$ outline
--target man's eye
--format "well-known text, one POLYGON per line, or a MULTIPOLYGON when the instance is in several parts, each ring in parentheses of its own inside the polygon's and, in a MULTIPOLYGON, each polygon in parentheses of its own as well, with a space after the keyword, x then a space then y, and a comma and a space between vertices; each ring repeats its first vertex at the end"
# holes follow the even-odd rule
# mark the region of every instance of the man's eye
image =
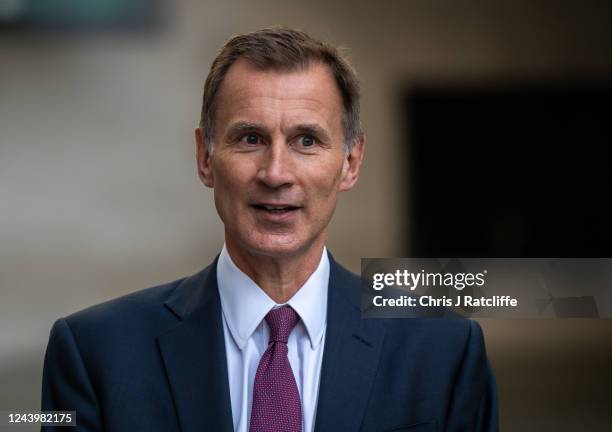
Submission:
POLYGON ((255 145, 260 143, 260 138, 258 135, 254 134, 245 134, 241 139, 241 141, 245 142, 247 144, 251 145, 255 145))
POLYGON ((299 144, 303 147, 307 147, 305 148, 311 147, 315 145, 316 141, 314 137, 310 135, 304 135, 299 138, 299 144))

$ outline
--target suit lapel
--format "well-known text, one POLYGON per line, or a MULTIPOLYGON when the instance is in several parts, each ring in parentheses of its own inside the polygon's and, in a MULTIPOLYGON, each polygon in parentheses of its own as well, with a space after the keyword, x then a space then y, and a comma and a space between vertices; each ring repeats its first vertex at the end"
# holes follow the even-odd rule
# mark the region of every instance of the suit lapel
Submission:
POLYGON ((157 337, 174 400, 180 426, 183 432, 200 432, 205 430, 224 431, 233 431, 233 427, 221 309, 216 278, 216 260, 212 265, 200 273, 184 281, 175 292, 165 305, 181 319, 180 323, 157 337))
POLYGON ((322 366, 315 427, 315 432, 336 431, 355 431, 359 430, 377 368, 385 331, 383 325, 377 320, 361 319, 359 295, 360 279, 356 277, 335 263, 330 254, 330 280, 328 294, 328 308, 326 338, 322 366))

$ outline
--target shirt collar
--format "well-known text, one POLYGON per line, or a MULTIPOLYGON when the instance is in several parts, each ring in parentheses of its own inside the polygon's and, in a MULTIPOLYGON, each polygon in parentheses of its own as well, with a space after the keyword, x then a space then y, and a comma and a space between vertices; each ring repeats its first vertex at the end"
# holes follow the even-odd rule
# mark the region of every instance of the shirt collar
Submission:
MULTIPOLYGON (((238 347, 242 350, 253 333, 271 309, 278 306, 259 286, 235 265, 224 245, 217 263, 217 278, 222 309, 227 324, 231 334, 238 347)), ((299 315, 307 332, 313 350, 321 343, 326 321, 327 309, 327 297, 330 265, 325 246, 320 261, 316 269, 302 286, 286 304, 291 306, 299 315)))

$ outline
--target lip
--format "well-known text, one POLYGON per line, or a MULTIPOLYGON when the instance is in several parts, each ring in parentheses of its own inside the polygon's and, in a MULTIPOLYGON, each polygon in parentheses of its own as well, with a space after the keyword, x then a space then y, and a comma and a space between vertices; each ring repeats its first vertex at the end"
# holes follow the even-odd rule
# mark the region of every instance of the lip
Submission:
POLYGON ((256 215, 264 221, 269 222, 286 222, 290 221, 296 217, 297 213, 302 207, 286 203, 271 203, 267 202, 265 203, 258 203, 250 204, 249 207, 254 210, 256 215), (265 209, 265 207, 284 207, 289 208, 289 210, 281 211, 274 211, 265 209))

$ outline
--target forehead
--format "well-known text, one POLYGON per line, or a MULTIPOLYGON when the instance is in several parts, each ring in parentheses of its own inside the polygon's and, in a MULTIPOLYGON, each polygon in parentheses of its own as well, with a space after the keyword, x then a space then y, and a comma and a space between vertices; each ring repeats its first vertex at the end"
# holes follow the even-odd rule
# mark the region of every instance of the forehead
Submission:
POLYGON ((293 71, 265 70, 259 69, 243 59, 239 59, 230 68, 222 83, 217 96, 217 105, 215 122, 219 125, 236 120, 271 120, 275 119, 281 121, 306 120, 328 123, 324 126, 337 127, 343 114, 342 98, 331 70, 324 64, 316 62, 304 69, 293 71), (262 117, 257 119, 251 117, 262 117))

